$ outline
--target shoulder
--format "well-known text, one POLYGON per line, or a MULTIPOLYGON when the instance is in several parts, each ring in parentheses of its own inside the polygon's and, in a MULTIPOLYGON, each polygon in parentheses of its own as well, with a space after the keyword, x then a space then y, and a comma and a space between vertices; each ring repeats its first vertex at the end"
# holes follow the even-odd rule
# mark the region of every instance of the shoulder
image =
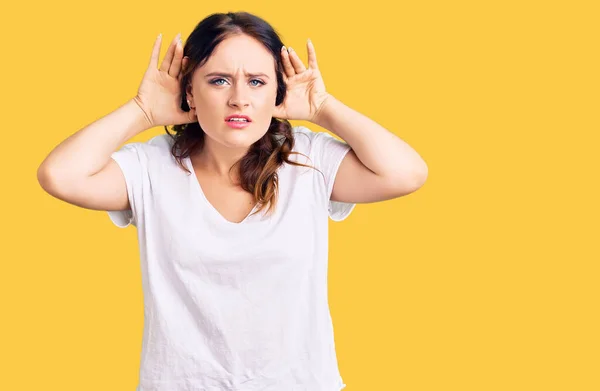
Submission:
POLYGON ((305 137, 303 138, 313 139, 320 132, 316 132, 305 126, 299 126, 301 125, 292 127, 292 132, 295 138, 299 136, 300 138, 305 137))
POLYGON ((172 137, 167 134, 160 134, 152 137, 144 141, 130 142, 124 145, 124 149, 135 150, 138 154, 149 158, 152 157, 163 156, 170 153, 173 143, 172 137))
POLYGON ((174 143, 172 136, 165 134, 160 134, 162 135, 157 135, 151 138, 144 143, 147 148, 154 151, 169 151, 174 143))
POLYGON ((339 151, 343 153, 350 149, 350 146, 344 141, 335 137, 327 132, 317 132, 305 126, 294 126, 292 130, 294 137, 296 147, 294 149, 300 152, 312 155, 314 154, 318 155, 323 154, 335 153, 339 151))
POLYGON ((292 132, 294 139, 294 151, 300 152, 306 154, 310 154, 315 144, 315 139, 319 137, 320 132, 316 132, 307 127, 303 126, 292 126, 292 132))
POLYGON ((150 138, 146 140, 138 141, 130 141, 126 143, 118 150, 112 153, 111 157, 123 166, 136 167, 145 171, 149 171, 152 166, 163 166, 168 159, 169 161, 171 154, 171 149, 173 142, 168 134, 162 134, 150 138))

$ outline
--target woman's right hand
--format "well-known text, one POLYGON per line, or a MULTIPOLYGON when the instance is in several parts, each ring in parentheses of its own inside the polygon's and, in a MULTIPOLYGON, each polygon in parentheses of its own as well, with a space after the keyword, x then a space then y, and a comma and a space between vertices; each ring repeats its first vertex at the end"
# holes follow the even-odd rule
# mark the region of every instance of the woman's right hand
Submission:
POLYGON ((181 109, 181 95, 180 84, 182 67, 187 63, 187 57, 183 58, 183 44, 178 33, 169 47, 159 68, 157 70, 162 38, 161 34, 157 37, 153 49, 150 62, 134 100, 144 112, 150 127, 173 125, 196 122, 196 112, 194 108, 187 112, 181 109))

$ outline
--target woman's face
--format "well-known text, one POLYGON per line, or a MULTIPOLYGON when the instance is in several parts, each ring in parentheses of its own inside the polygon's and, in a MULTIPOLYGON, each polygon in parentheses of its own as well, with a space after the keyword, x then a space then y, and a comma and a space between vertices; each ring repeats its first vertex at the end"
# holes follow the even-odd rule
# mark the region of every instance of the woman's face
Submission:
POLYGON ((207 61, 203 66, 196 69, 191 79, 191 88, 188 86, 187 97, 195 107, 199 123, 208 137, 224 146, 234 148, 248 148, 266 133, 270 124, 275 106, 277 87, 274 58, 270 51, 258 41, 246 35, 234 35, 227 38, 216 47, 207 61), (232 114, 247 115, 251 121, 243 128, 232 127, 225 119, 232 114))

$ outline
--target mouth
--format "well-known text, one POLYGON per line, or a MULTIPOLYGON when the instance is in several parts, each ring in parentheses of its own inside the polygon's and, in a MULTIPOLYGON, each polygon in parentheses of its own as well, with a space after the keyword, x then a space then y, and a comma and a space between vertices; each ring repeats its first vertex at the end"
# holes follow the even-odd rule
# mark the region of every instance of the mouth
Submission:
POLYGON ((230 122, 228 121, 234 122, 232 121, 239 122, 252 122, 252 120, 249 116, 245 115, 238 114, 234 114, 234 115, 227 116, 224 120, 230 122))
POLYGON ((230 127, 238 129, 244 128, 248 126, 252 122, 251 118, 245 115, 239 115, 235 114, 229 116, 225 118, 225 123, 230 127))

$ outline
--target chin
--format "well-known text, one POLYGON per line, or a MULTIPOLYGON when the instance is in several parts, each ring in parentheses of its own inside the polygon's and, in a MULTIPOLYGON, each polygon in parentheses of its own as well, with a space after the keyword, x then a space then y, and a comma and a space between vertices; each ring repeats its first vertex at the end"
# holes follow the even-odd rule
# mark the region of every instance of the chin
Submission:
POLYGON ((233 148, 248 148, 262 137, 265 133, 257 134, 250 132, 246 131, 247 129, 242 130, 236 129, 228 129, 223 133, 221 134, 219 138, 222 144, 228 147, 233 148))
POLYGON ((235 129, 228 127, 230 126, 225 125, 220 135, 223 141, 240 146, 245 145, 249 146, 257 141, 265 135, 268 129, 268 126, 258 132, 259 125, 254 123, 249 126, 243 129, 235 129))

